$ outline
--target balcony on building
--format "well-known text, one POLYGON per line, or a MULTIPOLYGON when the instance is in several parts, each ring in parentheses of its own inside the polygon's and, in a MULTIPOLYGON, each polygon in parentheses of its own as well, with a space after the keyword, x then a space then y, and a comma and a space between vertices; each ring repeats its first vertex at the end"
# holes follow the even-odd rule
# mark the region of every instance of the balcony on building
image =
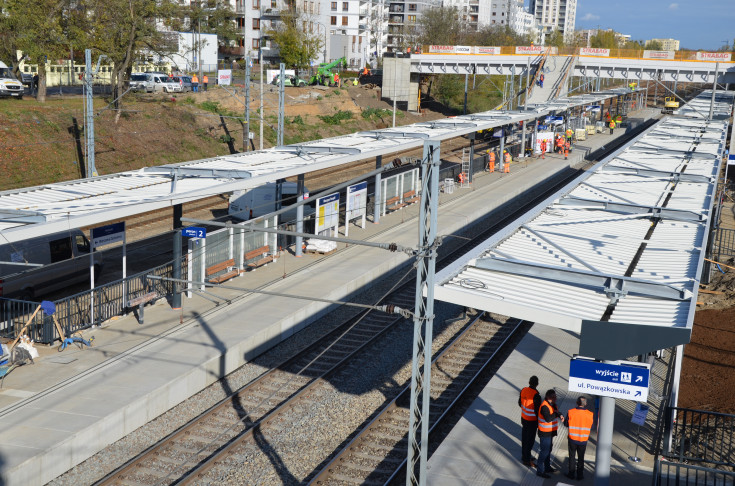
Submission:
POLYGON ((403 15, 391 15, 389 19, 389 23, 392 24, 403 24, 404 22, 403 15))
POLYGON ((233 57, 244 57, 246 53, 244 47, 237 46, 233 47, 227 46, 220 46, 218 49, 219 56, 226 59, 233 57))
POLYGON ((261 18, 277 18, 281 16, 283 12, 288 10, 288 5, 284 3, 280 2, 276 0, 265 1, 261 1, 260 12, 261 18))

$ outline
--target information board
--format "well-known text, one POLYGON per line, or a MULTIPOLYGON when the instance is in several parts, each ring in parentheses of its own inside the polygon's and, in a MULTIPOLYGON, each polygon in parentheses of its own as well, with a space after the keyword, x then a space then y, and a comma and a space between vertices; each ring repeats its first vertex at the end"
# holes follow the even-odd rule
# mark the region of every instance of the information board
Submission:
POLYGON ((582 358, 574 358, 570 361, 569 384, 568 389, 572 391, 616 398, 620 398, 643 402, 647 401, 648 390, 650 379, 650 366, 646 363, 635 363, 622 361, 611 363, 604 363, 582 358))
POLYGON ((320 234, 320 232, 326 229, 339 227, 339 213, 340 193, 335 193, 330 195, 317 199, 316 208, 317 219, 315 227, 315 234, 320 234))
POLYGON ((112 224, 91 229, 93 247, 99 247, 118 242, 123 241, 125 236, 125 221, 112 224))
POLYGON ((349 232, 349 222, 355 219, 361 219, 361 227, 365 229, 365 224, 367 209, 367 182, 362 182, 348 187, 346 191, 347 196, 346 201, 345 232, 345 236, 348 236, 349 232))
POLYGON ((200 227, 186 227, 181 229, 182 236, 192 238, 206 238, 206 228, 200 227))

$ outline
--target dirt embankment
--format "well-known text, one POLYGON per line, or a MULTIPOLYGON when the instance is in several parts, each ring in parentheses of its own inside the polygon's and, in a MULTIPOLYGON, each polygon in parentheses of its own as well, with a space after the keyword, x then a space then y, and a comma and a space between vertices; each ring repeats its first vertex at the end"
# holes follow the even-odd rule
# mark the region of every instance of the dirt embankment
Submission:
MULTIPOLYGON (((194 160, 241 151, 243 146, 243 87, 234 86, 226 90, 219 87, 211 88, 206 92, 168 95, 160 94, 127 94, 123 111, 119 114, 107 108, 109 100, 95 98, 95 156, 97 173, 102 175, 156 165, 194 160)), ((49 96, 47 103, 39 103, 27 96, 23 100, 9 99, 0 100, 0 167, 5 175, 0 182, 0 190, 33 186, 85 177, 85 125, 82 96, 49 96)), ((351 86, 339 89, 322 87, 286 88, 285 129, 284 140, 286 144, 331 137, 363 130, 387 127, 392 122, 391 105, 381 100, 379 90, 351 86)), ((264 148, 274 146, 277 136, 278 93, 274 86, 266 85, 264 91, 264 148)), ((253 145, 259 148, 259 119, 260 93, 257 85, 251 89, 251 131, 255 135, 253 145)), ((399 112, 396 123, 401 125, 443 117, 439 114, 427 109, 422 116, 399 112)))

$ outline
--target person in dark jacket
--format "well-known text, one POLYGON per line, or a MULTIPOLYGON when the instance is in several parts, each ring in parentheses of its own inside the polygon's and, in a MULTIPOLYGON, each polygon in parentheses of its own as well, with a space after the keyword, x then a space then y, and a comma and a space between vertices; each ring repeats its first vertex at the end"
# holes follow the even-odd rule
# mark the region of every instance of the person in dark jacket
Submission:
POLYGON ((539 381, 537 376, 531 376, 529 380, 529 386, 522 389, 518 400, 518 404, 521 409, 522 437, 522 463, 527 466, 532 467, 536 466, 532 458, 532 451, 535 441, 538 425, 537 413, 542 401, 540 394, 537 389, 539 381))
POLYGON ((538 432, 540 444, 540 449, 536 468, 538 477, 549 478, 551 473, 556 472, 555 468, 551 467, 551 453, 553 437, 557 435, 558 426, 559 420, 563 421, 564 417, 558 410, 556 403, 556 394, 553 389, 549 389, 545 394, 545 398, 539 408, 538 417, 538 432))

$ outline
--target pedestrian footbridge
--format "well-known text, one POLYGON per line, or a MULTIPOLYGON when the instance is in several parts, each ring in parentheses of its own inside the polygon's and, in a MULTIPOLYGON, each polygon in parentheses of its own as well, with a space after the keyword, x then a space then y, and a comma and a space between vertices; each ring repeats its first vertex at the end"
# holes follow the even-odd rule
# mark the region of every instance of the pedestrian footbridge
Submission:
POLYGON ((533 87, 528 101, 537 103, 565 95, 568 88, 566 84, 573 77, 583 77, 597 82, 596 89, 600 89, 599 80, 604 79, 626 80, 632 83, 652 82, 713 83, 728 84, 735 83, 735 63, 731 52, 677 51, 662 51, 582 48, 557 49, 540 46, 485 47, 471 46, 424 46, 419 54, 412 54, 408 57, 384 58, 383 96, 401 102, 406 102, 409 110, 418 110, 418 88, 421 75, 456 74, 519 76, 518 84, 533 87), (536 91, 534 82, 540 66, 546 67, 544 89, 536 91), (546 71, 553 66, 552 76, 546 71))

